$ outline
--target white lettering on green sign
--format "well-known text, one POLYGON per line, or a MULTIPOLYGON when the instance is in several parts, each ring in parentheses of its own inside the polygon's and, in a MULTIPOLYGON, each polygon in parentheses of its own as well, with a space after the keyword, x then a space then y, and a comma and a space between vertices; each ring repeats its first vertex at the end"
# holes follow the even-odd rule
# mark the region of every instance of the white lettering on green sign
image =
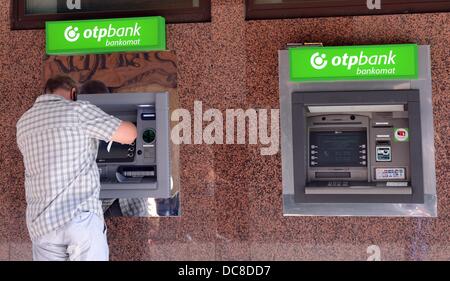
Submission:
POLYGON ((145 18, 138 18, 99 20, 76 21, 60 22, 47 22, 46 26, 47 42, 47 54, 70 54, 93 53, 104 53, 124 51, 138 51, 161 50, 165 50, 165 22, 163 17, 147 17, 145 18))
POLYGON ((342 47, 309 47, 293 48, 289 49, 291 81, 309 81, 332 80, 359 80, 382 79, 417 79, 418 74, 417 55, 417 45, 411 44, 405 44, 401 45, 360 46, 342 47))

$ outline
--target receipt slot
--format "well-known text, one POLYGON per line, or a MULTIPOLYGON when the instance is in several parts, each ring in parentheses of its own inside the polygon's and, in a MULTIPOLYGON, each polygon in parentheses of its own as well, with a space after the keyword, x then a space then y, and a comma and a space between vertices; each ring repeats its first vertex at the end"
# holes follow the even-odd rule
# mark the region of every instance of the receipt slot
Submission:
POLYGON ((171 175, 169 137, 169 93, 165 93, 99 94, 80 95, 78 99, 88 101, 97 106, 107 113, 117 117, 122 120, 132 122, 136 125, 138 132, 136 141, 130 145, 114 143, 108 148, 108 143, 100 141, 97 160, 100 175, 101 187, 100 198, 169 198, 171 193, 171 175))
POLYGON ((285 215, 354 216, 437 216, 434 138, 431 81, 430 46, 404 45, 393 45, 337 47, 297 47, 297 55, 290 49, 279 51, 281 136, 283 203, 285 215))

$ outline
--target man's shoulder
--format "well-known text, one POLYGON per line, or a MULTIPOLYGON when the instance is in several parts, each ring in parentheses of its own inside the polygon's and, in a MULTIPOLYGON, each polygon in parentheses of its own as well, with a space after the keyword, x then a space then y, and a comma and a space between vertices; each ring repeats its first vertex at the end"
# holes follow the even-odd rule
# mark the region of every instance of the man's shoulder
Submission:
POLYGON ((92 104, 88 101, 84 100, 77 100, 75 103, 75 104, 80 105, 90 105, 92 104))
POLYGON ((74 106, 78 109, 84 109, 84 108, 93 106, 93 104, 88 101, 83 100, 79 100, 75 102, 73 102, 74 106))
POLYGON ((19 127, 30 113, 30 111, 32 108, 32 107, 30 108, 24 112, 18 120, 16 124, 16 127, 19 127))
POLYGON ((36 120, 40 120, 52 117, 54 115, 60 116, 63 111, 65 116, 70 116, 71 112, 75 113, 80 106, 78 102, 74 102, 69 100, 58 100, 60 101, 49 103, 39 103, 35 102, 18 120, 15 127, 19 127, 22 125, 27 124, 31 122, 35 122, 36 120))
POLYGON ((18 120, 16 124, 16 128, 19 128, 26 123, 28 123, 34 116, 38 115, 38 112, 36 110, 36 103, 34 103, 31 107, 24 112, 18 120))

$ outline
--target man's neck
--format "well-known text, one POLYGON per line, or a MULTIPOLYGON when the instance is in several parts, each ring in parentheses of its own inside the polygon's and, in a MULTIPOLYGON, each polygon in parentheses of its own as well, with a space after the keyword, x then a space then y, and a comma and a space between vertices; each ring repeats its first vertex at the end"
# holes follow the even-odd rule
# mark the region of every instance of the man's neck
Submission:
POLYGON ((68 100, 71 100, 70 93, 69 93, 66 91, 56 91, 52 93, 50 93, 50 94, 61 97, 68 100))

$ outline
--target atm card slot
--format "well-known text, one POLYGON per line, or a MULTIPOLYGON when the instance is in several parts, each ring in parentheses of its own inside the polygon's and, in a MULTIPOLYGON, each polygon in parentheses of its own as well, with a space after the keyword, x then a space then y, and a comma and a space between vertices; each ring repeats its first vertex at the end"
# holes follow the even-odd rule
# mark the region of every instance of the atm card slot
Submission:
POLYGON ((393 125, 389 122, 374 122, 372 125, 373 128, 393 128, 393 125))

